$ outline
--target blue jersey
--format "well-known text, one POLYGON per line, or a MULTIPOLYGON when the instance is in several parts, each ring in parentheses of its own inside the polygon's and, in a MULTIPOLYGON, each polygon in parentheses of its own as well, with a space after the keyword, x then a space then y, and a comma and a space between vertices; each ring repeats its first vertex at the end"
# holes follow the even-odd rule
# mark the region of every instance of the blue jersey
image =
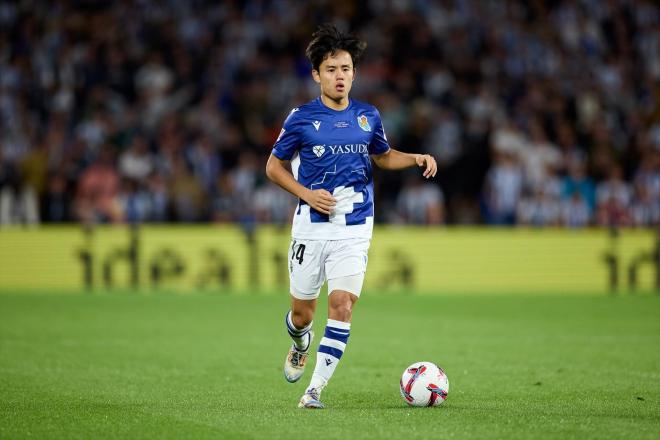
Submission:
POLYGON ((332 240, 350 238, 370 238, 372 233, 374 208, 372 165, 369 155, 386 153, 389 147, 378 110, 371 105, 351 100, 346 110, 336 111, 326 106, 318 98, 300 107, 293 109, 286 120, 272 151, 273 155, 282 160, 290 160, 293 174, 298 182, 311 190, 324 189, 333 194, 337 202, 330 215, 320 213, 300 200, 293 219, 292 238, 332 240))

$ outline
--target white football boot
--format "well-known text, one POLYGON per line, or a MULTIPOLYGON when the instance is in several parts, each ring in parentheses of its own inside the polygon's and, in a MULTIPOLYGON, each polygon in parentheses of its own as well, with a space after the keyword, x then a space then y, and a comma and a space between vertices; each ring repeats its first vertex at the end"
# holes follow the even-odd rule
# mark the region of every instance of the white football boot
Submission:
POLYGON ((298 405, 299 408, 318 409, 324 409, 324 404, 320 400, 321 388, 311 388, 306 391, 301 398, 298 405))
POLYGON ((309 334, 309 342, 306 350, 304 351, 298 350, 294 343, 288 353, 284 365, 284 375, 286 380, 291 383, 297 382, 300 379, 304 372, 309 352, 314 336, 314 332, 310 329, 309 334))

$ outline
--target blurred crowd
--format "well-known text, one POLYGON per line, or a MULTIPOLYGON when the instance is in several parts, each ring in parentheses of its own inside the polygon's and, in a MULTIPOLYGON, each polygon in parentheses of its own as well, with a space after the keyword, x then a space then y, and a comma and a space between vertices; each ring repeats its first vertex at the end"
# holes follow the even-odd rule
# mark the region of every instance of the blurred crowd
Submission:
POLYGON ((297 200, 266 180, 263 167, 288 111, 319 95, 303 52, 317 24, 329 21, 356 32, 369 43, 351 95, 379 107, 391 146, 404 151, 425 151, 435 155, 441 168, 434 182, 421 179, 417 170, 398 173, 375 171, 377 222, 424 224, 514 224, 580 227, 591 225, 652 226, 660 225, 660 8, 655 0, 507 0, 221 1, 182 0, 54 1, 0 1, 0 224, 54 222, 288 222, 297 200))

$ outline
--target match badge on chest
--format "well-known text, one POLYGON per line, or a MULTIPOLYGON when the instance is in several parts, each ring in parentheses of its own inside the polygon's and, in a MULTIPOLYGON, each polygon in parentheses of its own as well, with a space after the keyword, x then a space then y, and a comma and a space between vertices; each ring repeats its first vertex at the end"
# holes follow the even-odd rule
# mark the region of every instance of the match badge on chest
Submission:
POLYGON ((371 128, 368 121, 367 117, 365 115, 361 115, 357 117, 358 124, 361 129, 367 132, 371 132, 371 128))

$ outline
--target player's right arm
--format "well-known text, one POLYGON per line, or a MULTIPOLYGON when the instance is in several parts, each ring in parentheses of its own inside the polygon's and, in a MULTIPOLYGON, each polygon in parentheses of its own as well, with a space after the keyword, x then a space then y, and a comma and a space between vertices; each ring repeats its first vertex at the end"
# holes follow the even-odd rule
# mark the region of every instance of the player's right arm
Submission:
POLYGON ((266 174, 270 180, 300 199, 306 202, 312 208, 324 214, 329 215, 331 210, 335 207, 336 199, 326 190, 322 189, 314 190, 309 189, 299 183, 287 168, 286 166, 289 161, 282 160, 271 153, 266 166, 266 174))

